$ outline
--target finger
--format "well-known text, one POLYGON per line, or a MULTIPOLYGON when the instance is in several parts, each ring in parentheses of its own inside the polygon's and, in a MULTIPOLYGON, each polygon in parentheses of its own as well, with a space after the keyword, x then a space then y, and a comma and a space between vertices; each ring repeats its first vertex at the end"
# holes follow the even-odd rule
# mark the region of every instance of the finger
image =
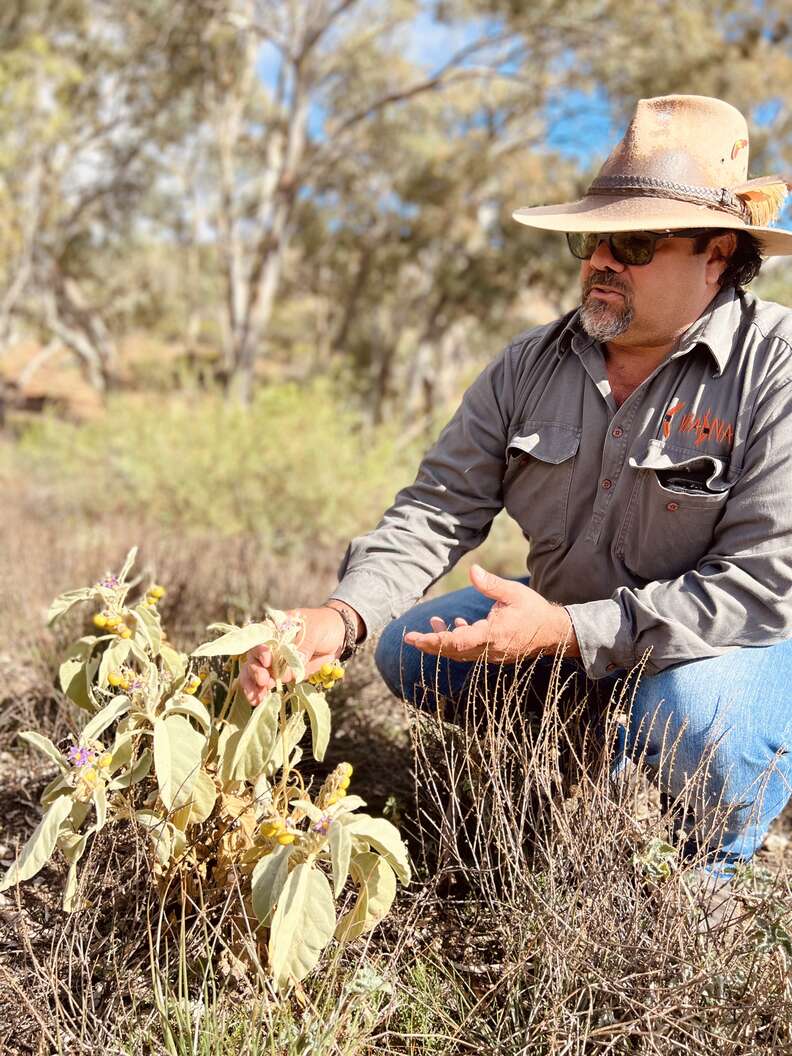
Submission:
POLYGON ((262 669, 252 669, 245 665, 240 673, 240 684, 250 703, 262 693, 268 693, 274 685, 274 680, 270 674, 262 669))
POLYGON ((251 678, 255 684, 262 688, 269 687, 273 682, 272 673, 265 668, 257 664, 248 664, 243 668, 243 672, 248 672, 251 678))
POLYGON ((469 625, 467 620, 461 617, 456 617, 454 621, 454 627, 468 626, 469 625))
POLYGON ((474 587, 486 596, 505 603, 512 603, 520 599, 527 589, 525 585, 513 580, 508 580, 487 571, 477 564, 473 564, 470 569, 469 576, 474 587))
POLYGON ((441 632, 447 630, 446 622, 441 617, 434 616, 430 618, 430 624, 434 632, 441 632))
POLYGON ((271 667, 272 663, 272 653, 270 647, 266 645, 261 645, 255 647, 248 651, 248 662, 256 662, 267 668, 271 667))
POLYGON ((478 621, 485 626, 467 625, 451 631, 437 632, 430 634, 422 634, 415 632, 408 633, 405 637, 405 642, 425 651, 435 653, 442 652, 446 655, 462 658, 461 654, 472 651, 476 656, 480 654, 487 642, 487 627, 485 621, 478 621))
POLYGON ((269 694, 271 687, 261 687, 254 681, 250 675, 243 670, 240 674, 239 679, 239 684, 249 704, 253 707, 258 706, 269 694))

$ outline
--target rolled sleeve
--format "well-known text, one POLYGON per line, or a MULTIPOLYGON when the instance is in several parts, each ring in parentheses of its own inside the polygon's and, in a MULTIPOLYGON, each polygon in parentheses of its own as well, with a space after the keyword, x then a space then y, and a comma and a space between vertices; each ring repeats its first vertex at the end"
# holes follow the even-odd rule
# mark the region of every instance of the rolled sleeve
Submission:
POLYGON ((510 409, 514 391, 513 361, 518 349, 510 345, 484 370, 466 392, 460 406, 421 463, 414 483, 400 492, 373 531, 352 540, 339 570, 339 583, 331 596, 352 606, 365 622, 367 637, 375 633, 421 598, 428 588, 466 553, 485 540, 494 518, 502 506, 502 482, 510 409))

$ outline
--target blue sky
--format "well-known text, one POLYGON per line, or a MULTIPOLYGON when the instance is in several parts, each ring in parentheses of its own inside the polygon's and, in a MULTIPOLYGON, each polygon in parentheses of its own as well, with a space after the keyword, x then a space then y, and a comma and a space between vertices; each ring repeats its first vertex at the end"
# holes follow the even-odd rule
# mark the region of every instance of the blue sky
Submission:
MULTIPOLYGON (((571 90, 549 103, 547 110, 548 145, 580 165, 581 169, 590 168, 602 160, 624 130, 615 122, 606 94, 601 89, 587 93, 571 90)), ((430 72, 442 66, 455 52, 487 31, 497 33, 498 23, 491 19, 472 19, 463 25, 448 26, 436 20, 430 12, 429 0, 425 0, 424 8, 406 32, 404 53, 406 57, 430 72)), ((263 82, 273 86, 277 73, 277 52, 266 45, 262 50, 259 63, 259 73, 263 82)), ((772 100, 757 106, 749 116, 749 123, 761 125, 773 123, 781 107, 781 100, 772 100)), ((321 138, 324 118, 321 108, 315 107, 310 118, 311 134, 321 138)), ((792 204, 784 211, 784 226, 788 226, 792 220, 792 204)))
MULTIPOLYGON (((604 156, 616 133, 606 98, 602 91, 589 94, 572 90, 561 100, 555 101, 548 111, 549 127, 548 144, 562 154, 587 166, 599 156, 604 156)), ((497 33, 497 23, 492 20, 472 19, 463 25, 447 26, 438 21, 425 9, 415 20, 405 40, 405 56, 430 72, 438 68, 458 50, 487 32, 497 33)), ((271 45, 263 45, 259 60, 259 75, 265 84, 274 88, 278 70, 278 54, 271 45)), ((311 133, 321 136, 323 115, 318 106, 311 115, 311 133)))

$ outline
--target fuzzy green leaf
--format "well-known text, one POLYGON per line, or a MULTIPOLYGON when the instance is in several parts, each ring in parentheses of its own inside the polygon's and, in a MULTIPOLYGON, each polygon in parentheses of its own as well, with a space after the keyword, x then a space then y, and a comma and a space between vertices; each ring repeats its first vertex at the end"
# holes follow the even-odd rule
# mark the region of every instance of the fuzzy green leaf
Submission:
POLYGON ((390 909, 396 894, 396 876, 387 861, 378 854, 370 852, 365 852, 354 856, 351 863, 352 876, 359 888, 357 902, 351 911, 342 918, 336 930, 336 938, 340 941, 349 941, 372 929, 380 922, 390 909))
POLYGON ((277 693, 271 693, 264 701, 255 707, 237 742, 231 769, 232 778, 236 780, 255 780, 263 770, 274 748, 278 733, 280 697, 277 693))
POLYGON ((165 642, 161 642, 159 652, 165 666, 173 679, 175 680, 183 678, 186 672, 187 662, 185 655, 181 653, 165 642))
POLYGON ((81 732, 81 739, 85 744, 96 739, 109 727, 120 718, 129 710, 130 704, 129 698, 123 694, 115 697, 103 708, 91 718, 81 732))
POLYGON ((269 946, 269 961, 275 984, 280 987, 302 980, 316 964, 322 951, 332 938, 336 924, 334 903, 328 880, 319 869, 307 863, 301 863, 289 874, 278 901, 271 927, 269 946))
POLYGON ((196 824, 205 821, 212 812, 216 802, 218 791, 214 781, 209 773, 201 769, 196 776, 191 792, 189 808, 188 824, 196 824))
POLYGON ((96 813, 96 832, 101 831, 105 826, 107 819, 107 801, 104 781, 98 781, 94 791, 93 797, 96 813))
POLYGON ((233 699, 229 713, 221 728, 217 744, 218 773, 222 781, 230 781, 235 752, 240 738, 252 716, 253 710, 239 687, 233 699))
POLYGON ((195 656, 233 656, 242 654, 259 645, 270 644, 275 641, 275 632, 269 623, 252 623, 242 628, 236 628, 232 631, 222 635, 213 641, 202 644, 191 654, 195 656))
POLYGON ((178 713, 195 719, 207 735, 211 732, 212 723, 211 718, 205 705, 193 696, 185 693, 177 693, 166 703, 165 714, 178 713))
POLYGON ((357 815, 346 827, 349 833, 365 841, 386 859, 401 882, 406 885, 410 882, 411 871, 406 849, 397 829, 384 818, 373 818, 367 815, 357 815))
POLYGON ((282 642, 279 647, 278 651, 281 659, 291 670, 293 674, 295 683, 301 683, 305 677, 305 673, 306 657, 296 646, 282 642))
POLYGON ((306 724, 303 712, 299 712, 290 716, 287 721, 284 735, 278 734, 267 763, 267 772, 271 775, 284 766, 284 759, 289 760, 289 766, 295 765, 295 759, 293 754, 296 746, 305 732, 306 724))
POLYGON ((172 715, 154 720, 154 763, 161 799, 169 811, 185 805, 190 799, 191 791, 201 765, 206 738, 192 727, 187 719, 179 715, 172 715))
POLYGON ((159 655, 162 643, 162 633, 159 615, 155 609, 141 601, 133 610, 139 619, 138 630, 147 637, 150 650, 154 656, 159 655))
POLYGON ((118 577, 119 582, 124 583, 133 565, 137 555, 138 547, 136 546, 130 549, 126 557, 123 565, 118 577))
POLYGON ((101 657, 97 681, 100 688, 108 687, 108 677, 111 672, 119 672, 123 664, 127 661, 131 648, 131 641, 118 638, 110 643, 104 651, 101 657))
POLYGON ((94 588, 82 588, 65 592, 57 597, 51 604, 48 610, 47 617, 47 624, 51 624, 61 617, 75 605, 84 601, 90 600, 96 593, 94 588))
POLYGON ((309 716, 312 734, 313 756, 318 761, 323 761, 329 741, 331 726, 331 712, 323 692, 307 684, 298 687, 295 691, 295 697, 301 707, 305 708, 309 716))
POLYGON ((153 759, 152 753, 149 749, 145 749, 139 758, 130 769, 112 780, 108 786, 108 791, 114 791, 124 789, 138 783, 145 778, 150 771, 153 759))
POLYGON ((252 906, 257 918, 263 926, 269 926, 273 909, 278 900, 288 875, 288 863, 294 847, 288 846, 277 846, 271 853, 264 856, 257 862, 252 874, 251 881, 252 906))
POLYGON ((20 739, 25 741, 35 747, 58 765, 62 772, 67 772, 70 768, 66 759, 50 739, 34 731, 24 731, 19 734, 20 739))
POLYGON ((73 804, 72 798, 65 794, 54 801, 24 847, 17 861, 8 870, 0 885, 0 892, 6 890, 15 884, 28 880, 38 873, 50 858, 55 848, 60 828, 71 812, 73 804))
POLYGON ((352 847, 352 839, 347 827, 336 821, 332 821, 329 828, 328 836, 331 853, 333 876, 333 889, 336 899, 340 894, 348 877, 352 847))
MULTIPOLYGON (((86 710, 92 710, 93 704, 89 689, 89 661, 96 639, 93 635, 79 640, 71 645, 67 651, 66 656, 59 668, 59 684, 62 691, 78 706, 86 710)), ((90 676, 94 675, 92 669, 90 676)))

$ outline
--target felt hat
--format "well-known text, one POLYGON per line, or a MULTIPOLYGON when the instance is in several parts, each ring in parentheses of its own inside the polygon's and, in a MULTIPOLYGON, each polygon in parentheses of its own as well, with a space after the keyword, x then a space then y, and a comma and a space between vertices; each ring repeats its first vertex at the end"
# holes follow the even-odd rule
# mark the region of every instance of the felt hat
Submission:
POLYGON ((789 187, 779 175, 748 180, 749 137, 745 117, 735 108, 721 99, 688 95, 673 95, 640 100, 625 134, 605 162, 583 198, 576 202, 516 209, 514 219, 530 227, 565 232, 669 231, 691 228, 743 229, 758 239, 765 255, 792 254, 792 232, 769 226, 779 215, 789 187))

